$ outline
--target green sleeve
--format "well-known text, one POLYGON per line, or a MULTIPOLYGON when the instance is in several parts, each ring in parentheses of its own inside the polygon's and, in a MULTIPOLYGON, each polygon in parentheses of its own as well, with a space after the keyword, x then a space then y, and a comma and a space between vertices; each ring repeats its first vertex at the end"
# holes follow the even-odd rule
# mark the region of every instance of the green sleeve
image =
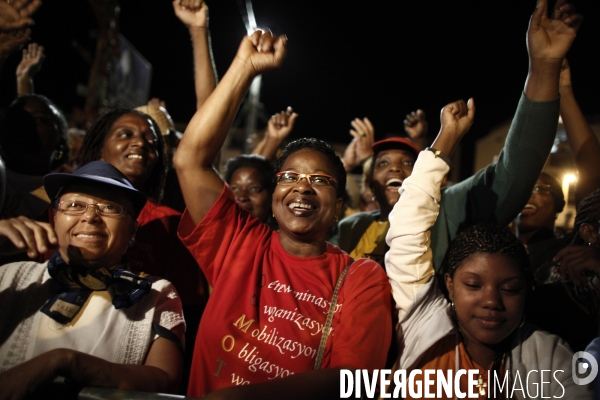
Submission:
POLYGON ((522 94, 504 146, 496 163, 492 163, 469 178, 444 190, 442 195, 440 215, 432 229, 432 244, 435 265, 438 272, 450 241, 454 239, 459 229, 480 222, 486 222, 507 225, 518 215, 531 196, 531 191, 541 172, 552 147, 556 133, 560 103, 559 99, 545 102, 532 101, 522 94))

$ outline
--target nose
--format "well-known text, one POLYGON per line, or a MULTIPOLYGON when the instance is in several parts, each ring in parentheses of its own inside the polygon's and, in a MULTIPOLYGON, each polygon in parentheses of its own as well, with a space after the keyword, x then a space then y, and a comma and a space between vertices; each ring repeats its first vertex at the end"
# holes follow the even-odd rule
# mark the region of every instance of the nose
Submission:
POLYGON ((86 211, 82 214, 81 218, 86 221, 90 223, 101 221, 101 217, 98 213, 98 209, 99 211, 98 205, 92 204, 88 204, 86 211))
POLYGON ((243 190, 239 190, 237 191, 235 196, 237 202, 242 203, 249 201, 248 191, 244 189, 243 190))
POLYGON ((130 144, 138 147, 145 148, 147 144, 145 137, 140 133, 137 133, 133 135, 132 134, 130 144))
POLYGON ((308 177, 303 177, 297 181, 294 185, 294 191, 296 191, 302 193, 314 193, 314 189, 308 179, 308 177))
POLYGON ((489 309, 500 310, 504 309, 504 307, 500 290, 497 288, 491 287, 487 287, 489 288, 484 288, 483 293, 483 306, 489 309))

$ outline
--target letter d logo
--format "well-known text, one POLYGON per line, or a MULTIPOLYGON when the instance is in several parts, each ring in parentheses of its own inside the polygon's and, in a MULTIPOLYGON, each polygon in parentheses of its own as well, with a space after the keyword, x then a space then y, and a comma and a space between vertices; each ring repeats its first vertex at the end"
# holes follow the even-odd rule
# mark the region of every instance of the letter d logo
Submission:
POLYGON ((572 360, 572 375, 574 383, 578 385, 586 385, 592 382, 596 377, 598 373, 598 364, 595 358, 589 353, 584 351, 581 351, 574 354, 572 360))

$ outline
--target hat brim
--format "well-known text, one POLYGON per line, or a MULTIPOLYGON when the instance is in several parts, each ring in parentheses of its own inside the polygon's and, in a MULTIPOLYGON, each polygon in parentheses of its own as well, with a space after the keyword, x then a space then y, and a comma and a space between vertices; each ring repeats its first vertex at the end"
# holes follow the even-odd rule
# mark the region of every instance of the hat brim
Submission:
POLYGON ((114 179, 99 176, 85 175, 76 175, 68 173, 53 173, 45 176, 43 180, 45 190, 52 202, 62 195, 66 188, 77 185, 88 185, 101 188, 105 188, 108 192, 122 192, 132 203, 136 218, 144 207, 147 201, 146 195, 141 192, 130 187, 114 179))

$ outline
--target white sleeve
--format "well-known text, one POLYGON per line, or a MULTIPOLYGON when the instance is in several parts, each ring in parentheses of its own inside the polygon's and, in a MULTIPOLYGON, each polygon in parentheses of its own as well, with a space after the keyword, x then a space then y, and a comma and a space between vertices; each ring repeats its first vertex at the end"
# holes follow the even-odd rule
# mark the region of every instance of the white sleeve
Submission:
POLYGON ((413 364, 425 350, 452 330, 452 323, 448 315, 448 303, 437 289, 434 270, 429 230, 436 220, 439 212, 439 202, 441 198, 440 186, 450 167, 430 151, 422 151, 417 159, 411 176, 404 181, 399 191, 401 195, 390 215, 390 227, 386 239, 390 248, 385 259, 386 269, 390 282, 398 316, 397 334, 403 350, 400 356, 399 368, 406 368, 413 364))

